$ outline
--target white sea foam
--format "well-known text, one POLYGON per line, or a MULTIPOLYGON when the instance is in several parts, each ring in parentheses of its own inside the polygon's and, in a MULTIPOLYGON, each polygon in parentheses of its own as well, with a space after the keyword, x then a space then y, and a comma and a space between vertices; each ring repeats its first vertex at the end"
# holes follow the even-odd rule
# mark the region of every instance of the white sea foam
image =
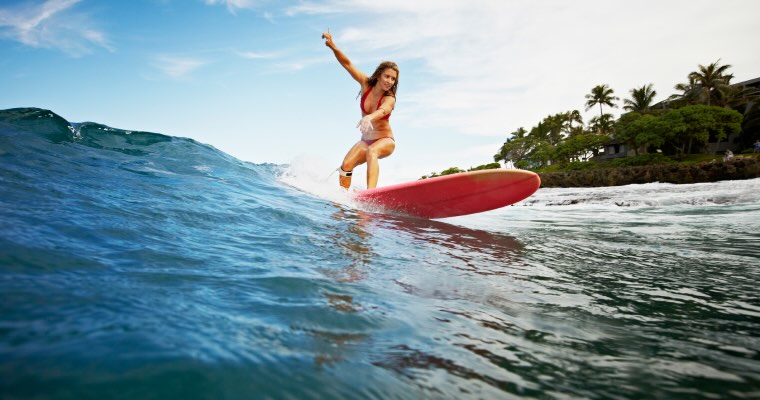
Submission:
POLYGON ((353 206, 353 202, 349 193, 345 190, 339 187, 337 180, 337 173, 334 166, 328 164, 322 160, 303 156, 295 159, 286 167, 278 177, 278 180, 290 186, 314 196, 344 205, 353 206))
POLYGON ((528 206, 577 206, 581 207, 585 205, 628 207, 653 207, 683 205, 707 205, 748 204, 760 202, 760 179, 725 181, 711 183, 685 184, 652 183, 611 187, 585 188, 542 188, 535 194, 518 204, 528 206))

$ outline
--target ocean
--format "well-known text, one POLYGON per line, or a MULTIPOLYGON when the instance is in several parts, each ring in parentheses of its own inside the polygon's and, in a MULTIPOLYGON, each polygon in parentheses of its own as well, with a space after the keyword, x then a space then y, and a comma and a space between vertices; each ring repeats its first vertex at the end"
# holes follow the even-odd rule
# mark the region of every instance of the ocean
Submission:
POLYGON ((71 123, 50 111, 32 108, 0 110, 0 399, 169 399, 699 399, 760 398, 760 179, 688 185, 652 184, 602 188, 544 189, 518 204, 485 213, 442 220, 422 220, 364 209, 335 187, 337 179, 312 179, 302 166, 247 163, 192 139, 117 129, 96 123, 71 123))

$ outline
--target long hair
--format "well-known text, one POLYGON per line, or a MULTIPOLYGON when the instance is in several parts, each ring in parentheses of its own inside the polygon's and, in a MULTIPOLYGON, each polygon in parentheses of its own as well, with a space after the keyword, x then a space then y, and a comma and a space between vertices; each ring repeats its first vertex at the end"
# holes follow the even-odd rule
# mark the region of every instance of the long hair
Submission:
POLYGON ((374 87, 381 75, 385 70, 389 68, 394 70, 397 74, 396 80, 394 84, 391 88, 386 94, 395 97, 399 82, 399 70, 398 66, 395 62, 389 61, 385 61, 380 63, 372 75, 368 78, 368 84, 370 87, 374 87))

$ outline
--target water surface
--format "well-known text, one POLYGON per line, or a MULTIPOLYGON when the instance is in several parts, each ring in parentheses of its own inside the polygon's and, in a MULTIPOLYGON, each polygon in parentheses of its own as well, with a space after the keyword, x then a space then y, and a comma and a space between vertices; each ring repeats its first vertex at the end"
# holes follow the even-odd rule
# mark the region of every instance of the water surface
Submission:
POLYGON ((347 200, 300 188, 287 167, 243 162, 196 141, 153 133, 124 131, 93 123, 73 124, 51 112, 37 109, 0 110, 0 398, 558 398, 666 398, 670 399, 757 398, 760 394, 760 305, 757 288, 760 250, 760 179, 691 185, 654 184, 592 189, 542 189, 521 204, 486 213, 437 221, 428 221, 361 210, 347 200))

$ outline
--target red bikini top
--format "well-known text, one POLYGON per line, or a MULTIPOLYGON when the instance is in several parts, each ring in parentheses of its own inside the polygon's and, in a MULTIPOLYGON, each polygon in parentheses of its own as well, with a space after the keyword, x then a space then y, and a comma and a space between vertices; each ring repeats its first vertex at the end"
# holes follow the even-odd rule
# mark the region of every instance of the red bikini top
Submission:
MULTIPOLYGON (((371 114, 370 113, 366 111, 364 105, 365 101, 373 87, 369 87, 368 89, 362 96, 360 104, 360 108, 364 115, 369 114, 371 114)), ((380 107, 382 101, 385 96, 382 96, 379 100, 376 109, 380 107)), ((387 114, 387 115, 380 119, 383 120, 389 120, 391 112, 387 114)))

